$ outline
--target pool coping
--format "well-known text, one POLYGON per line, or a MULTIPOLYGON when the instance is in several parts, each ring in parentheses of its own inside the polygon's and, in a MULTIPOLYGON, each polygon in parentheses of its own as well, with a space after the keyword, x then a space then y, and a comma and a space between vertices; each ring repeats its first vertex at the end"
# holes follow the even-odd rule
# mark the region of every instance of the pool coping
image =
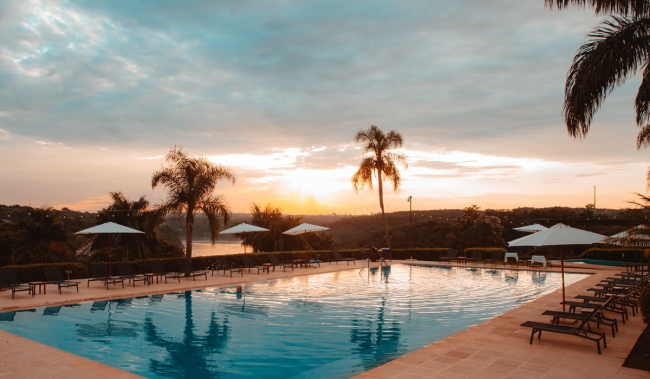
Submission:
MULTIPOLYGON (((546 309, 558 309, 557 290, 508 312, 356 376, 357 379, 414 378, 444 377, 449 378, 548 378, 589 376, 589 378, 626 378, 649 377, 647 372, 620 367, 644 328, 640 315, 632 318, 624 325, 619 325, 619 331, 613 340, 608 332, 608 347, 601 357, 596 353, 594 343, 560 335, 554 336, 547 334, 529 346, 530 329, 518 327, 524 320, 549 321, 540 314, 546 309), (546 355, 558 358, 554 361, 545 358, 546 355)), ((81 286, 79 294, 67 291, 60 295, 53 291, 46 295, 38 294, 32 298, 20 293, 12 302, 10 293, 0 291, 0 312, 70 304, 85 301, 108 300, 205 288, 229 286, 251 282, 356 269, 362 266, 332 265, 323 264, 320 268, 297 269, 293 272, 278 272, 259 275, 246 273, 243 277, 210 276, 208 281, 190 281, 186 279, 173 283, 111 289, 94 286, 89 289, 81 286)), ((9 378, 33 377, 38 378, 134 378, 139 376, 5 332, 0 330, 0 353, 3 365, 0 375, 9 378)), ((600 267, 565 267, 565 272, 591 274, 586 278, 566 287, 567 297, 583 292, 601 279, 622 270, 600 267)), ((391 263, 412 264, 430 266, 477 268, 493 268, 509 270, 559 272, 559 267, 544 269, 501 267, 417 261, 396 261, 391 263)))

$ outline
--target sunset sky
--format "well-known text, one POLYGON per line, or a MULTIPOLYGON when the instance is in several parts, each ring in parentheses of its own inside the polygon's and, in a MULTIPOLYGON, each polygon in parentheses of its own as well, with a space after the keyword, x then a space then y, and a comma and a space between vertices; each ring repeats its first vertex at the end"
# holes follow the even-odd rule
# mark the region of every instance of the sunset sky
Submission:
POLYGON ((165 197, 164 188, 150 189, 151 174, 162 166, 165 153, 174 145, 232 168, 237 175, 237 184, 219 183, 216 192, 227 196, 234 212, 247 212, 252 202, 277 205, 290 214, 379 212, 376 190, 355 193, 349 180, 361 160, 361 151, 353 142, 355 131, 375 125, 386 131, 394 129, 402 133, 410 168, 403 172, 403 185, 398 194, 386 192, 387 211, 408 210, 407 196, 414 196, 413 209, 460 208, 475 204, 483 208, 562 206, 581 207, 593 202, 593 190, 597 185, 597 207, 625 208, 636 192, 645 193, 649 151, 635 149, 634 98, 641 79, 639 74, 612 93, 594 119, 590 133, 583 141, 568 137, 562 118, 564 81, 574 55, 590 31, 603 20, 588 9, 548 10, 543 0, 349 1, 90 1, 8 0, 0 3, 0 204, 43 205, 93 211, 107 206, 109 191, 122 191, 133 200, 145 194, 154 204, 165 197))

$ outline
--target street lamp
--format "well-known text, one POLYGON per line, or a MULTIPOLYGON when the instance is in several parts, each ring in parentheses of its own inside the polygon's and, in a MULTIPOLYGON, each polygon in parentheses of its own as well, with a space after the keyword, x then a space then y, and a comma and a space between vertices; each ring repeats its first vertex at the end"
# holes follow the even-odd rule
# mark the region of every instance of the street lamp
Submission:
POLYGON ((409 218, 410 236, 410 247, 413 248, 412 241, 412 196, 409 196, 407 200, 409 203, 409 218))

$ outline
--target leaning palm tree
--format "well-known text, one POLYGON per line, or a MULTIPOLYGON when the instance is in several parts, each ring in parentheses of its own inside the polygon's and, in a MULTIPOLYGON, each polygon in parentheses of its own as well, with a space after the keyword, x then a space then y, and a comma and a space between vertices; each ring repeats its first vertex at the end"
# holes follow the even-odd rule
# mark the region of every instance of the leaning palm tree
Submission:
POLYGON ((192 245, 195 214, 201 211, 209 223, 212 243, 216 242, 220 228, 220 217, 225 225, 229 221, 231 213, 229 206, 223 195, 214 195, 213 192, 218 181, 226 179, 234 184, 236 179, 234 172, 229 168, 211 163, 207 158, 201 156, 197 157, 190 156, 181 149, 175 147, 169 151, 165 159, 171 165, 153 173, 151 181, 153 189, 160 183, 168 189, 168 199, 158 207, 166 213, 185 214, 186 228, 186 258, 191 262, 192 254, 192 245))
POLYGON ((384 223, 386 247, 390 247, 386 217, 384 208, 383 195, 383 183, 384 179, 389 180, 393 185, 394 192, 397 192, 401 183, 401 178, 399 170, 397 168, 396 163, 402 164, 404 169, 408 168, 408 164, 404 155, 391 152, 392 149, 400 148, 403 144, 403 137, 399 132, 392 130, 386 134, 376 126, 372 125, 366 130, 359 130, 354 137, 354 142, 363 144, 363 149, 362 153, 364 157, 357 172, 353 176, 351 180, 356 193, 367 185, 371 190, 373 187, 373 177, 377 177, 379 197, 379 201, 384 223))
MULTIPOLYGON (((621 85, 639 70, 643 70, 643 78, 635 100, 637 124, 641 129, 637 137, 637 149, 650 146, 650 0, 544 0, 548 6, 562 9, 572 5, 594 7, 596 14, 614 14, 589 34, 587 42, 581 46, 575 57, 567 75, 565 87, 564 114, 568 132, 572 137, 583 137, 587 135, 594 115, 610 92, 617 86, 621 85)), ((647 178, 650 187, 650 170, 647 178)))

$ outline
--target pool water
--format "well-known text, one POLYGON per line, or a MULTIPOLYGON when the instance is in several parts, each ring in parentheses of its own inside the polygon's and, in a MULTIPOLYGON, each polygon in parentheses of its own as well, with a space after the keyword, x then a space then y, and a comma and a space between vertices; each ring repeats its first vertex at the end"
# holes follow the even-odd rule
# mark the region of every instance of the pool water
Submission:
MULTIPOLYGON (((355 270, 257 282, 244 285, 244 295, 238 295, 233 286, 99 302, 85 302, 74 305, 0 314, 0 329, 109 365, 149 378, 349 378, 496 316, 559 288, 561 279, 558 273, 394 265, 389 268, 360 273, 355 270)), ((567 285, 586 277, 581 274, 565 274, 567 285)))
POLYGON ((605 260, 583 259, 572 259, 570 260, 565 260, 565 262, 574 263, 579 263, 599 265, 614 266, 621 267, 625 267, 625 265, 632 265, 635 263, 633 262, 629 262, 611 261, 605 260))

